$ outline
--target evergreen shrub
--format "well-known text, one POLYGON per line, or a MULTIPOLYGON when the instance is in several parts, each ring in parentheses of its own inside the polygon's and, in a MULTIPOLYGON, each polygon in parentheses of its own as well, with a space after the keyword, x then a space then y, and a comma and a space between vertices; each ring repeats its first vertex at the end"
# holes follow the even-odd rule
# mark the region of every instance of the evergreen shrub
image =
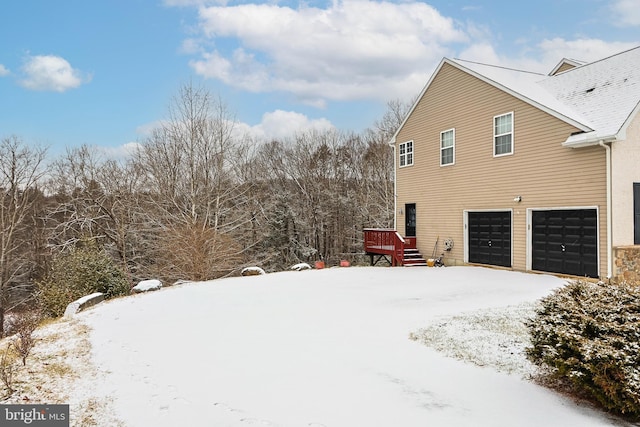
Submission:
POLYGON ((551 368, 552 375, 569 380, 580 394, 585 393, 595 399, 606 409, 636 419, 640 418, 640 284, 630 283, 594 283, 582 280, 576 280, 543 298, 534 318, 527 323, 533 345, 526 350, 531 362, 551 368))
POLYGON ((131 287, 126 275, 106 253, 100 250, 92 243, 74 248, 68 253, 60 254, 54 258, 51 268, 44 279, 38 283, 38 297, 45 314, 56 317, 62 316, 68 304, 86 295, 97 292, 105 293, 105 299, 129 294, 131 287))

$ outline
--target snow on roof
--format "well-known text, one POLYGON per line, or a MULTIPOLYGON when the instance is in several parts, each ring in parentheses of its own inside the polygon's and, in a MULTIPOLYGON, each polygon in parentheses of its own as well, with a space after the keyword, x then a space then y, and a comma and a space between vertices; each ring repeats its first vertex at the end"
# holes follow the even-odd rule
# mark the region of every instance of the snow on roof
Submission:
MULTIPOLYGON (((554 75, 547 75, 458 59, 444 59, 425 87, 416 104, 422 96, 443 64, 447 63, 484 81, 576 127, 582 131, 568 137, 564 144, 571 146, 594 143, 598 140, 625 139, 624 131, 629 122, 640 107, 640 46, 601 60, 586 64, 573 60, 577 67, 554 75)), ((404 122, 391 140, 392 145, 404 122)), ((414 106, 405 119, 413 112, 414 106)), ((565 58, 560 64, 569 61, 565 58)))
MULTIPOLYGON (((544 109, 549 109, 564 117, 565 121, 574 121, 589 128, 579 127, 585 132, 582 137, 600 138, 605 139, 614 137, 621 131, 640 101, 640 46, 601 60, 579 66, 552 76, 546 76, 465 61, 456 60, 457 63, 529 99, 544 109)), ((568 142, 581 140, 581 135, 574 135, 568 142)))
POLYGON ((482 79, 543 110, 585 131, 594 130, 587 118, 583 116, 574 108, 557 99, 554 93, 541 87, 540 83, 549 77, 543 74, 536 73, 463 60, 455 59, 448 62, 482 79))
POLYGON ((604 137, 617 135, 621 131, 640 101, 640 47, 638 47, 601 60, 580 66, 544 80, 540 82, 540 86, 552 93, 561 102, 577 111, 589 120, 593 129, 599 136, 604 137))

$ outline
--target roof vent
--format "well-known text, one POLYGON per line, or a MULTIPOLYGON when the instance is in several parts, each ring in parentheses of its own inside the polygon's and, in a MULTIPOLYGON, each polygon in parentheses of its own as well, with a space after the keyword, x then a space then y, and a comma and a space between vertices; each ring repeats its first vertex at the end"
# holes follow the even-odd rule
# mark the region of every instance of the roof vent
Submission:
POLYGON ((586 90, 586 93, 590 93, 594 91, 595 89, 595 87, 593 87, 591 88, 586 90))

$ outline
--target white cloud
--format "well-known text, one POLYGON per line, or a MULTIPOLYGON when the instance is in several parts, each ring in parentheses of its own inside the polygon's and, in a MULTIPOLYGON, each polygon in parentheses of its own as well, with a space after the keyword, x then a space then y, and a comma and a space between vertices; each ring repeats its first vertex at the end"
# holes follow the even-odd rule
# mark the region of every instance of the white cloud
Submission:
POLYGON ((550 63, 552 61, 554 66, 563 58, 567 58, 589 62, 605 58, 614 54, 636 47, 636 43, 614 42, 608 42, 597 39, 585 39, 567 40, 560 38, 543 40, 538 46, 542 53, 543 60, 550 63))
POLYGON ((291 111, 276 110, 263 115, 261 122, 255 126, 251 126, 244 123, 240 123, 236 125, 236 130, 239 134, 248 135, 260 141, 281 140, 292 137, 293 135, 312 130, 323 131, 336 129, 329 120, 323 118, 319 119, 310 119, 303 114, 291 111))
POLYGON ((507 57, 499 54, 490 43, 480 43, 471 45, 460 53, 459 58, 488 64, 497 65, 523 70, 539 72, 545 74, 551 71, 563 58, 567 58, 587 62, 598 60, 629 49, 635 47, 634 43, 612 42, 607 42, 597 39, 583 39, 567 40, 560 38, 546 39, 534 46, 528 48, 523 56, 513 56, 507 57))
POLYGON ((157 120, 157 121, 146 123, 137 127, 135 131, 139 135, 144 138, 151 136, 154 130, 159 130, 167 123, 163 120, 157 120))
MULTIPOLYGON (((248 137, 256 141, 267 142, 275 139, 280 140, 292 137, 293 135, 312 130, 321 131, 334 130, 335 126, 328 120, 324 118, 312 119, 301 113, 290 111, 277 110, 263 114, 260 123, 253 125, 243 122, 229 123, 233 128, 233 134, 236 138, 241 139, 248 137)), ((154 131, 170 124, 164 120, 159 120, 138 126, 135 131, 143 140, 151 136, 154 131)), ((129 143, 111 150, 119 151, 132 149, 136 149, 139 143, 129 143)))
POLYGON ((117 160, 122 159, 129 157, 134 154, 138 151, 141 145, 137 142, 129 142, 122 145, 114 147, 107 147, 103 146, 95 147, 98 151, 102 153, 106 158, 117 160))
POLYGON ((91 77, 71 67, 68 61, 61 57, 52 55, 39 55, 28 57, 22 68, 25 78, 20 82, 22 86, 33 90, 52 91, 63 92, 70 89, 75 88, 91 80, 91 77))
POLYGON ((6 76, 10 74, 10 71, 2 64, 0 64, 0 77, 6 76))
POLYGON ((302 6, 296 9, 275 4, 245 4, 226 7, 218 6, 200 8, 200 28, 204 37, 219 41, 217 50, 206 52, 190 63, 196 73, 251 92, 283 91, 295 94, 302 101, 312 105, 324 105, 326 99, 343 100, 372 98, 385 99, 412 95, 419 90, 412 73, 421 69, 423 81, 431 69, 449 51, 447 45, 468 40, 466 34, 449 18, 443 16, 433 7, 421 2, 390 3, 361 0, 334 1, 327 9, 302 6), (235 48, 225 51, 223 42, 229 39, 237 40, 235 48))
POLYGON ((179 52, 185 54, 195 54, 202 53, 203 51, 199 40, 192 38, 188 38, 183 41, 179 49, 179 52))
MULTIPOLYGON (((443 56, 455 57, 545 73, 549 71, 564 57, 587 61, 597 60, 633 47, 632 43, 621 43, 585 38, 568 39, 550 38, 538 42, 511 40, 521 52, 505 54, 508 46, 501 47, 490 41, 495 39, 490 28, 485 24, 472 21, 461 22, 445 16, 427 3, 413 0, 403 0, 398 2, 362 0, 332 0, 323 8, 300 2, 296 9, 276 0, 259 4, 249 3, 227 5, 225 0, 164 0, 167 5, 199 5, 199 33, 184 41, 182 51, 195 56, 189 63, 195 73, 206 78, 218 80, 230 86, 254 93, 277 92, 293 94, 298 102, 324 109, 329 101, 409 99, 419 92, 443 56)), ((614 8, 625 15, 626 23, 640 23, 640 8, 630 7, 638 0, 616 0, 614 8)), ((474 12, 473 8, 464 8, 464 12, 474 12)))
POLYGON ((198 6, 202 6, 215 4, 222 5, 226 4, 228 0, 164 0, 163 3, 166 6, 172 7, 177 6, 177 7, 198 6))
POLYGON ((619 19, 618 23, 622 26, 640 26, 640 6, 637 0, 615 0, 611 6, 615 16, 619 19))

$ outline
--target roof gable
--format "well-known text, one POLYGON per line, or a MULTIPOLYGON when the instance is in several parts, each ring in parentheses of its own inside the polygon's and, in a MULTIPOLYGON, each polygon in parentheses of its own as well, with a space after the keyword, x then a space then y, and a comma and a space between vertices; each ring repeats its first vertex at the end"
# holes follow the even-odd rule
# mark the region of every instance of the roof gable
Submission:
POLYGON ((546 76, 542 74, 461 60, 454 60, 453 63, 457 65, 459 69, 463 70, 527 103, 552 115, 586 132, 592 130, 589 121, 572 108, 561 102, 552 94, 540 88, 539 84, 546 76))
POLYGON ((601 60, 578 67, 546 79, 540 82, 540 87, 551 93, 562 103, 579 112, 588 119, 596 134, 591 135, 596 138, 608 138, 617 137, 627 121, 631 118, 640 100, 640 47, 638 47, 601 60))
POLYGON ((548 75, 553 76, 569 70, 580 66, 584 64, 584 62, 566 58, 563 58, 553 69, 548 75))
POLYGON ((583 132, 570 136, 566 142, 569 146, 590 143, 600 139, 615 139, 623 135, 626 125, 640 109, 640 47, 588 64, 581 64, 576 61, 564 59, 559 66, 572 61, 579 65, 561 72, 557 66, 556 74, 548 76, 541 74, 456 59, 444 58, 439 64, 389 143, 394 144, 397 136, 444 65, 449 64, 466 73, 474 76, 513 96, 574 126, 583 132))

